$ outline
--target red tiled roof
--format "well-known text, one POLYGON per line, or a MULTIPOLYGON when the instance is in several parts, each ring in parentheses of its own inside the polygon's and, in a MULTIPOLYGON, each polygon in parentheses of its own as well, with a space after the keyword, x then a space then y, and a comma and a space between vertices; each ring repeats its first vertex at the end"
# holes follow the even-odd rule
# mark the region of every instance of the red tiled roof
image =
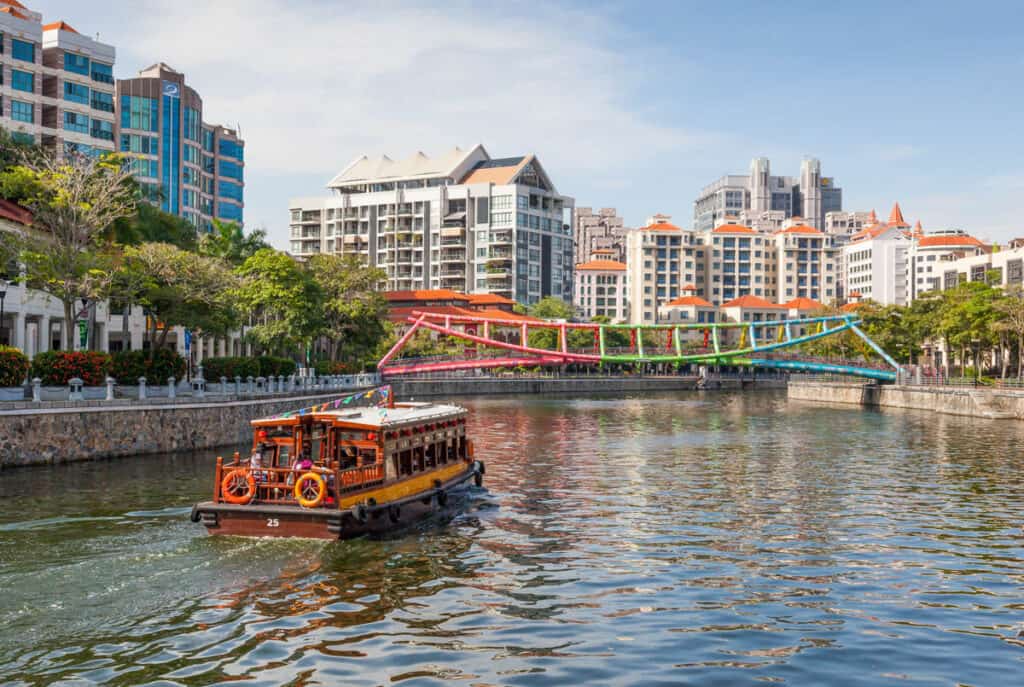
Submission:
POLYGON ((21 9, 27 9, 25 6, 16 0, 0 0, 0 4, 11 5, 9 6, 15 7, 21 9))
POLYGON ((781 231, 780 233, 792 233, 811 234, 820 235, 824 233, 811 226, 803 225, 795 225, 781 231))
POLYGON ((31 224, 33 220, 33 215, 31 211, 13 202, 4 199, 0 199, 0 217, 1 217, 26 226, 31 224))
POLYGON ((705 307, 714 307, 711 303, 697 296, 683 296, 666 303, 666 307, 692 306, 705 307))
POLYGON ((754 229, 745 226, 733 224, 724 224, 714 229, 712 233, 733 233, 754 234, 758 233, 754 229))
POLYGON ((492 308, 481 310, 474 310, 452 306, 411 306, 390 309, 388 316, 389 320, 396 323, 405 322, 417 312, 443 316, 448 315, 452 316, 473 317, 494 320, 510 320, 532 322, 541 322, 541 319, 526 315, 492 308))
POLYGON ((862 297, 862 296, 861 292, 857 291, 854 291, 850 292, 849 297, 854 298, 858 298, 862 297))
POLYGON ((865 228, 851 236, 851 242, 854 242, 866 239, 872 239, 880 235, 889 229, 889 226, 876 223, 865 228))
POLYGON ((840 309, 845 312, 852 312, 866 305, 864 302, 858 302, 854 303, 848 303, 843 305, 840 309))
POLYGON ((506 297, 495 294, 469 294, 468 297, 471 305, 514 305, 515 301, 506 297))
POLYGON ((772 303, 762 298, 752 295, 745 295, 723 304, 723 308, 737 307, 751 309, 785 309, 786 306, 772 303))
POLYGON ((643 228, 644 230, 651 231, 681 231, 680 227, 677 226, 668 222, 655 222, 643 228))
POLYGON ((955 235, 951 236, 922 236, 918 238, 917 243, 918 247, 942 247, 947 246, 951 247, 962 246, 968 246, 983 247, 983 243, 974 237, 963 235, 955 235))
POLYGON ((77 34, 78 32, 72 27, 64 21, 58 21, 43 26, 43 31, 55 30, 64 31, 77 34))
POLYGON ((889 226, 910 227, 905 221, 899 204, 897 201, 893 207, 889 217, 888 224, 889 226))
POLYGON ((805 310, 818 310, 824 307, 820 302, 806 297, 798 297, 784 304, 784 307, 788 309, 805 310))
POLYGON ((421 301, 454 300, 469 302, 471 299, 466 295, 447 289, 439 289, 437 290, 390 291, 384 293, 385 299, 390 302, 421 301))
POLYGON ((681 291, 696 291, 697 287, 693 284, 688 284, 683 287, 682 287, 681 291))
POLYGON ((586 263, 576 265, 576 271, 624 271, 628 268, 624 263, 610 260, 593 260, 586 263))
POLYGON ((4 7, 0 8, 0 12, 2 12, 11 15, 20 19, 27 20, 28 16, 14 8, 9 6, 4 7))

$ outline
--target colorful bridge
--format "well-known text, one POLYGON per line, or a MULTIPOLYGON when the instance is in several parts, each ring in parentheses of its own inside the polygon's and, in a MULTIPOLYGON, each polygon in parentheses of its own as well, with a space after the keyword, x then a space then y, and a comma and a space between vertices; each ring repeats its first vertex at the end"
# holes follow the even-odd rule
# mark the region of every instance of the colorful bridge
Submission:
POLYGON ((385 376, 499 367, 666 363, 675 364, 724 365, 858 376, 881 381, 895 381, 900 368, 898 363, 864 333, 855 313, 783 320, 650 325, 551 322, 524 318, 443 314, 416 310, 408 319, 411 326, 379 362, 378 369, 385 376), (865 360, 847 361, 822 360, 800 355, 780 355, 780 351, 849 331, 859 337, 885 364, 876 366, 865 360), (402 359, 400 354, 416 333, 425 330, 461 341, 463 345, 461 354, 432 358, 402 359), (531 343, 531 333, 546 331, 555 333, 544 335, 551 348, 531 343), (628 335, 629 346, 612 347, 608 340, 628 335), (580 348, 580 339, 586 340, 588 346, 580 348))

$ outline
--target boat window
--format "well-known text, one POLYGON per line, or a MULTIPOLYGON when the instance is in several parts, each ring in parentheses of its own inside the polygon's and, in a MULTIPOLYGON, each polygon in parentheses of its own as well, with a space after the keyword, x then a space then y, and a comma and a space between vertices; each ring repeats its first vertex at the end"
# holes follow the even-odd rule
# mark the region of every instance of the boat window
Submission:
POLYGON ((399 455, 399 475, 408 475, 412 473, 412 450, 401 451, 399 455))
POLYGON ((377 463, 377 450, 370 448, 363 448, 359 450, 359 467, 373 465, 377 463))
POLYGON ((423 446, 418 446, 413 449, 413 472, 421 472, 424 468, 424 450, 423 446))
POLYGON ((430 469, 436 467, 437 463, 436 457, 437 453, 435 444, 431 444, 425 447, 424 458, 425 468, 430 469))
POLYGON ((290 451, 291 447, 288 445, 279 445, 276 447, 277 451, 276 460, 272 460, 272 464, 277 467, 289 467, 290 463, 290 451))

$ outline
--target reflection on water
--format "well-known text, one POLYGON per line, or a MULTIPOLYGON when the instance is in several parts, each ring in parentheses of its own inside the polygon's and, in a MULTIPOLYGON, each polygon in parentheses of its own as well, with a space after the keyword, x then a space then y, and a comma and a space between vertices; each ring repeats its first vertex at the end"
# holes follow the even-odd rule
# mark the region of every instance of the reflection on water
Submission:
POLYGON ((4 472, 0 487, 0 684, 200 684, 229 680, 243 684, 563 685, 792 684, 1011 684, 1024 672, 1024 494, 1021 425, 915 413, 875 412, 789 403, 779 394, 680 395, 615 400, 492 399, 469 402, 478 453, 488 463, 487 492, 477 492, 452 524, 429 523, 401 538, 340 543, 208 537, 187 519, 188 507, 210 494, 213 454, 185 455, 4 472))

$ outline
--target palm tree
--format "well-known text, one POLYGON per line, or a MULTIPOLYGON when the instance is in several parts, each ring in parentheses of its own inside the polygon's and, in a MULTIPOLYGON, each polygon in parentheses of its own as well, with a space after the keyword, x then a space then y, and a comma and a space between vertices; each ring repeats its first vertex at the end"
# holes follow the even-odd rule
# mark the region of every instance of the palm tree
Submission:
POLYGON ((241 225, 234 222, 224 222, 214 218, 212 231, 201 238, 199 249, 202 254, 212 257, 219 257, 234 265, 240 265, 259 250, 270 247, 266 240, 266 231, 262 229, 253 230, 249 234, 245 234, 241 225))

